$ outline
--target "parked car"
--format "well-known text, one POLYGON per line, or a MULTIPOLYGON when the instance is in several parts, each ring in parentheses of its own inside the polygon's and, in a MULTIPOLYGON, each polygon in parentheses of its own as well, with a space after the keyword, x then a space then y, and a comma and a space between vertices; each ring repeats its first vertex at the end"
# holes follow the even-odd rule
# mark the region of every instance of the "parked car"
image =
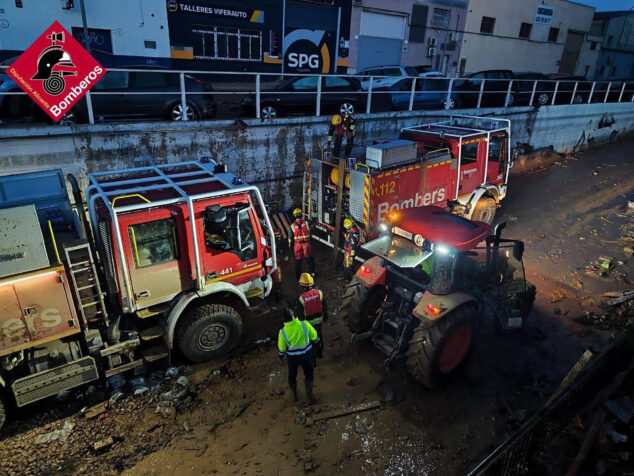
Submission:
MULTIPOLYGON (((91 99, 95 120, 102 118, 120 118, 159 117, 178 121, 184 118, 180 92, 180 79, 178 74, 158 71, 152 71, 109 71, 91 88, 91 99)), ((186 112, 188 120, 214 117, 216 110, 216 105, 212 94, 194 94, 213 91, 210 83, 194 76, 185 75, 185 87, 188 94, 186 112)), ((9 109, 13 117, 24 118, 33 115, 46 119, 48 118, 28 96, 8 96, 9 100, 9 109)), ((58 122, 62 125, 88 121, 87 101, 83 98, 58 122)), ((135 65, 134 69, 141 69, 135 65)))
MULTIPOLYGON (((460 107, 460 103, 456 93, 452 93, 447 104, 447 93, 449 80, 442 78, 437 78, 430 77, 417 79, 415 87, 413 106, 414 109, 428 108, 435 109, 454 109, 460 107)), ((408 78, 403 78, 390 87, 391 95, 391 104, 393 110, 408 110, 411 96, 412 79, 408 78)))
POLYGON ((356 74, 367 77, 367 79, 364 78, 360 79, 362 90, 369 90, 370 77, 373 77, 372 82, 372 89, 387 89, 404 77, 414 77, 419 76, 418 72, 413 66, 393 65, 388 65, 384 66, 376 66, 359 70, 356 74))
POLYGON ((587 101, 592 90, 592 82, 583 76, 569 75, 558 73, 548 74, 547 77, 557 80, 557 90, 555 100, 555 104, 579 104, 587 101))
POLYGON ((416 66, 412 66, 417 72, 419 77, 442 77, 445 75, 441 72, 433 69, 431 65, 420 65, 416 66))
POLYGON ((547 76, 541 73, 533 72, 515 72, 514 75, 517 81, 518 95, 515 102, 517 104, 531 104, 531 98, 533 96, 532 105, 537 106, 541 106, 551 104, 552 96, 556 83, 547 76))
POLYGON ((477 106, 478 98, 483 80, 484 82, 481 106, 510 106, 515 104, 515 100, 520 91, 517 83, 512 84, 510 92, 508 91, 509 81, 516 78, 511 70, 487 70, 465 74, 461 80, 455 82, 454 86, 459 93, 460 100, 463 107, 473 107, 477 106))
MULTIPOLYGON (((260 117, 266 119, 274 118, 282 114, 302 113, 307 114, 315 114, 316 106, 318 76, 304 76, 291 78, 283 81, 272 89, 261 92, 260 109, 260 117)), ((321 108, 321 113, 347 113, 352 114, 362 109, 365 103, 365 94, 361 92, 360 82, 354 77, 325 76, 322 83, 321 108)), ((250 116, 255 115, 256 96, 252 94, 245 97, 240 104, 243 114, 250 116)))

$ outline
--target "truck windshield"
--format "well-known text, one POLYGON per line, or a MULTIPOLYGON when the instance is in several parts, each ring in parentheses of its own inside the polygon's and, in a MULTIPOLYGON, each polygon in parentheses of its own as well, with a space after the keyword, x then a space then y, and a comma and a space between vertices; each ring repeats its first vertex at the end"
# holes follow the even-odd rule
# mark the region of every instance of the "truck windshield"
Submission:
POLYGON ((378 238, 364 245, 363 248, 374 254, 383 258, 401 268, 412 268, 419 265, 434 253, 431 251, 425 251, 415 245, 412 241, 396 235, 391 235, 378 238))

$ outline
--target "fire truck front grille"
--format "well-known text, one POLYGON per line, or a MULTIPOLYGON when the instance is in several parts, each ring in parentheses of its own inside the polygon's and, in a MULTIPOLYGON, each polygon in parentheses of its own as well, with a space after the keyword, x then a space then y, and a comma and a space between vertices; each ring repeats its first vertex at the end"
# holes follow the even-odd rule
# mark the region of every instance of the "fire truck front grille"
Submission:
POLYGON ((364 201, 364 190, 366 173, 358 170, 351 170, 350 185, 349 212, 354 220, 363 225, 364 201))
POLYGON ((67 364, 18 379, 12 384, 12 388, 18 407, 55 395, 62 391, 77 387, 89 382, 96 380, 99 376, 95 361, 92 357, 88 356, 67 364))

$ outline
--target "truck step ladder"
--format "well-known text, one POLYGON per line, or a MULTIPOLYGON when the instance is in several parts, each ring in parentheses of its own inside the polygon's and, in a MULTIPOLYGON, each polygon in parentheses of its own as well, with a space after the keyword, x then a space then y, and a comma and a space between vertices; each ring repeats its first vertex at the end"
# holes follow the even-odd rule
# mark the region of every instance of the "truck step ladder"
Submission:
POLYGON ((95 319, 103 320, 108 326, 108 318, 103 293, 99 281, 92 253, 88 242, 82 241, 64 247, 64 253, 69 272, 75 298, 79 312, 85 326, 95 319))
POLYGON ((304 171, 303 176, 303 182, 302 211, 302 215, 304 220, 308 220, 311 216, 311 206, 312 184, 312 177, 310 171, 304 171))

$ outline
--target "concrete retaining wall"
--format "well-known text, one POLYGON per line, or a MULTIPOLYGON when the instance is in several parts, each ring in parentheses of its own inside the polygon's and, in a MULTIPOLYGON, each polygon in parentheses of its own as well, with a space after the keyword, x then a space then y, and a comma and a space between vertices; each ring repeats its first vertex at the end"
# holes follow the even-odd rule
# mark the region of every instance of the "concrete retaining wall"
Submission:
MULTIPOLYGON (((198 159, 205 155, 225 161, 231 171, 260 186, 272 209, 286 207, 301 195, 301 179, 306 153, 326 142, 327 118, 282 118, 264 122, 257 120, 178 123, 151 122, 145 123, 84 125, 65 127, 28 127, 0 126, 0 175, 58 167, 75 174, 84 186, 87 173, 118 168, 198 159)), ((609 103, 570 106, 524 107, 459 111, 463 114, 497 116, 511 119, 513 142, 526 142, 536 148, 552 147, 558 152, 569 153, 621 137, 634 131, 634 103, 609 103)), ((418 112, 382 113, 357 116, 357 145, 370 138, 396 137, 401 128, 435 120, 445 116, 445 111, 416 111, 418 112)))

